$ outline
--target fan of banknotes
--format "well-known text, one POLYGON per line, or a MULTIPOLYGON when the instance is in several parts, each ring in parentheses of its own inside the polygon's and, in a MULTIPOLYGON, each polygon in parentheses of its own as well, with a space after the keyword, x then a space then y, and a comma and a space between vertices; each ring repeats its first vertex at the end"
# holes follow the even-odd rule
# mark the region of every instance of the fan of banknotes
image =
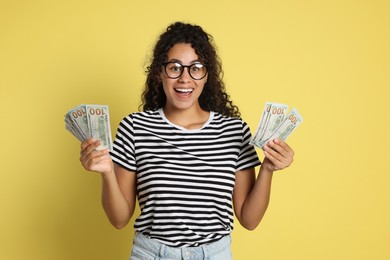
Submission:
POLYGON ((69 110, 65 115, 65 125, 67 130, 75 136, 78 140, 82 142, 90 138, 93 138, 97 140, 101 140, 101 144, 96 150, 108 149, 112 150, 112 141, 110 123, 108 106, 104 105, 83 104, 69 110))
POLYGON ((285 141, 292 132, 302 123, 303 119, 301 115, 300 115, 295 107, 287 114, 288 106, 284 104, 274 103, 270 102, 266 102, 261 118, 261 119, 255 134, 250 141, 250 144, 254 145, 262 149, 266 143, 276 138, 280 139, 285 141))

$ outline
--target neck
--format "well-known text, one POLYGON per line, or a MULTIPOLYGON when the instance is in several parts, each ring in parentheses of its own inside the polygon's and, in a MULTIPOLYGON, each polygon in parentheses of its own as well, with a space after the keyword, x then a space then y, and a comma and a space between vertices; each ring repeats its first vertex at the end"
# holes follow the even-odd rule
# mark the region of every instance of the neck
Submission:
POLYGON ((187 129, 198 129, 202 127, 207 121, 209 119, 210 113, 209 111, 205 111, 200 108, 200 107, 192 109, 170 109, 169 107, 165 106, 163 109, 165 117, 171 122, 176 125, 183 127, 187 129))

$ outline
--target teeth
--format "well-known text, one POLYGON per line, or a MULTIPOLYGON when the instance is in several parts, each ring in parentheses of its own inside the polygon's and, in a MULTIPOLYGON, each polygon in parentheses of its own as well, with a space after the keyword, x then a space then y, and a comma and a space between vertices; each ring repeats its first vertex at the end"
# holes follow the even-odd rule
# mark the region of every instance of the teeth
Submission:
POLYGON ((193 89, 175 89, 176 91, 184 93, 189 93, 193 91, 193 89))

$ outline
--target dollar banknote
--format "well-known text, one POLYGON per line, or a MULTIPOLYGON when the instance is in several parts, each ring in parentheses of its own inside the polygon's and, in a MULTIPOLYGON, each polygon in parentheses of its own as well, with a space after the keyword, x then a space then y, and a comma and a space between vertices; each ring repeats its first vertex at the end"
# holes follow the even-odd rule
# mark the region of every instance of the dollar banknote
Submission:
POLYGON ((266 104, 257 130, 255 135, 251 142, 253 144, 257 144, 263 140, 267 140, 273 133, 283 120, 287 110, 288 106, 284 104, 266 102, 266 104))
POLYGON ((108 106, 100 105, 86 105, 87 119, 89 126, 90 136, 96 139, 101 140, 101 145, 96 150, 108 149, 107 148, 111 150, 112 146, 111 137, 111 133, 108 106))
POLYGON ((109 111, 108 106, 104 105, 95 105, 83 104, 69 110, 65 115, 65 126, 67 130, 75 136, 78 140, 82 142, 86 140, 91 137, 101 141, 102 144, 96 150, 107 149, 105 148, 112 149, 112 141, 110 124, 109 111))
POLYGON ((263 149, 265 144, 274 139, 278 138, 285 141, 288 137, 296 128, 303 120, 302 116, 299 113, 295 107, 286 115, 288 109, 287 105, 278 103, 266 102, 261 118, 260 122, 256 131, 255 135, 253 135, 249 143, 263 149))
POLYGON ((65 120, 69 125, 69 126, 73 131, 77 133, 79 137, 83 140, 85 140, 91 137, 89 131, 89 126, 86 111, 86 105, 80 105, 76 107, 68 111, 68 112, 65 116, 65 120))

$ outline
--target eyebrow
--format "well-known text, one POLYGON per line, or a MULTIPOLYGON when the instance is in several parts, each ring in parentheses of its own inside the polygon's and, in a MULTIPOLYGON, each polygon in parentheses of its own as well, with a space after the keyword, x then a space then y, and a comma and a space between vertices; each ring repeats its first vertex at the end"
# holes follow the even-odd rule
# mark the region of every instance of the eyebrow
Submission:
MULTIPOLYGON (((182 61, 177 59, 172 59, 167 62, 176 62, 182 64, 182 61)), ((190 61, 190 64, 198 63, 202 63, 197 59, 196 60, 190 61)))

